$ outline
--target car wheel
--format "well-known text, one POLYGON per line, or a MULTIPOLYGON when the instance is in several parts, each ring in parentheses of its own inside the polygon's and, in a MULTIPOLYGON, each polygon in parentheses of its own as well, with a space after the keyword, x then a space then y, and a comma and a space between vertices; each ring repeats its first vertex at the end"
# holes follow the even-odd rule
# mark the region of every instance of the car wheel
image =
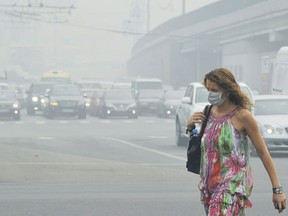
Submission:
POLYGON ((181 128, 178 120, 176 120, 176 142, 177 146, 183 146, 187 144, 185 141, 186 139, 182 137, 181 128))

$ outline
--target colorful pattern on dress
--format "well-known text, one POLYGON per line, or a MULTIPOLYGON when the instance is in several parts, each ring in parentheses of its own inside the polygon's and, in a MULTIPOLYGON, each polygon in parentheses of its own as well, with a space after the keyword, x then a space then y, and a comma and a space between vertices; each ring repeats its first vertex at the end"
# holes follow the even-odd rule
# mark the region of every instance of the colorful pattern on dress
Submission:
POLYGON ((202 140, 201 149, 202 153, 200 169, 200 174, 201 180, 199 184, 199 188, 202 194, 204 204, 209 205, 209 216, 241 216, 245 215, 245 208, 253 206, 248 199, 251 193, 253 185, 253 181, 251 171, 248 139, 246 135, 238 131, 231 122, 231 118, 240 108, 238 107, 223 117, 219 118, 215 117, 211 114, 208 121, 202 140))

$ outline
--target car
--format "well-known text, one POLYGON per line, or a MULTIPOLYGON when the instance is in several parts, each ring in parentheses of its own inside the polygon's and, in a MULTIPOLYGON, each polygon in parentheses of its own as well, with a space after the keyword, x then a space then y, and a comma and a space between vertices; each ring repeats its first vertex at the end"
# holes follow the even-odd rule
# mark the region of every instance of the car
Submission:
POLYGON ((131 91, 134 98, 137 99, 138 95, 139 95, 140 91, 147 90, 154 90, 163 91, 163 84, 161 79, 155 78, 137 78, 131 82, 131 91))
POLYGON ((132 96, 130 89, 128 90, 114 90, 110 89, 110 90, 105 91, 103 95, 100 99, 99 106, 99 116, 100 118, 115 117, 127 116, 129 118, 137 118, 138 116, 138 112, 135 100, 132 96))
POLYGON ((33 115, 38 111, 42 111, 41 108, 42 108, 41 104, 41 100, 42 100, 45 94, 45 90, 51 88, 53 84, 52 82, 46 82, 42 81, 44 82, 39 82, 31 83, 31 84, 27 92, 26 100, 26 104, 27 114, 29 115, 33 115))
POLYGON ((8 117, 12 117, 14 120, 19 121, 21 117, 20 111, 21 109, 20 103, 14 91, 8 90, 0 90, 0 116, 8 117))
MULTIPOLYGON (((203 110, 208 103, 209 105, 208 98, 208 92, 206 88, 202 83, 198 82, 191 82, 187 87, 184 96, 181 100, 181 102, 176 111, 175 121, 176 141, 176 145, 179 146, 187 145, 188 141, 188 134, 187 136, 186 131, 187 123, 189 118, 194 112, 199 111, 203 111, 203 110)), ((250 98, 252 102, 254 101, 252 92, 248 85, 243 82, 238 82, 239 85, 243 93, 244 92, 250 98)), ((253 109, 251 109, 252 114, 253 113, 253 109)))
POLYGON ((50 90, 49 88, 46 92, 45 97, 45 101, 43 104, 43 114, 46 118, 51 119, 55 117, 62 116, 76 116, 80 119, 85 119, 86 117, 86 102, 85 98, 80 89, 77 85, 71 84, 67 84, 59 85, 61 84, 57 85, 53 85, 50 90))
POLYGON ((163 96, 163 91, 158 89, 151 90, 151 89, 149 90, 142 90, 138 92, 138 95, 136 100, 137 102, 137 106, 139 110, 140 115, 144 115, 146 114, 153 115, 157 115, 159 112, 159 108, 158 103, 159 105, 159 101, 163 96))
POLYGON ((185 91, 183 90, 165 90, 163 96, 160 100, 158 106, 158 116, 163 118, 167 118, 171 116, 175 116, 176 115, 176 111, 178 107, 181 102, 181 99, 184 95, 185 91))
MULTIPOLYGON (((268 149, 270 153, 288 153, 288 95, 255 95, 254 98, 255 102, 254 107, 255 107, 254 112, 254 116, 256 120, 259 127, 260 132, 262 135, 268 149)), ((251 154, 256 154, 254 147, 253 146, 251 154)))

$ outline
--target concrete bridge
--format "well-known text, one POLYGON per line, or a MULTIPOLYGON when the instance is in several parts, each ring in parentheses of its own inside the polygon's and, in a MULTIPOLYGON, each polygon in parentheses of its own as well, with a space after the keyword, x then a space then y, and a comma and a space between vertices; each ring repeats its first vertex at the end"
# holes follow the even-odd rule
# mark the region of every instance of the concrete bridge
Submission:
POLYGON ((235 75, 238 81, 246 82, 251 88, 263 93, 268 93, 269 89, 271 73, 269 69, 269 66, 279 48, 288 44, 288 0, 222 0, 173 19, 161 25, 149 32, 138 41, 133 48, 131 58, 128 63, 128 75, 132 77, 140 76, 143 77, 156 77, 162 79, 164 83, 173 85, 175 87, 186 86, 189 82, 196 81, 202 81, 204 74, 217 67, 225 67, 231 70, 235 75))

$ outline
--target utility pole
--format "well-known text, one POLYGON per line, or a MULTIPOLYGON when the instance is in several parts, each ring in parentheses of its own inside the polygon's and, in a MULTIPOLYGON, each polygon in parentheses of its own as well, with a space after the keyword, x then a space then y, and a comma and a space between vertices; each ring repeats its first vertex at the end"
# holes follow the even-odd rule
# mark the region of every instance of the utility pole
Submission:
POLYGON ((147 34, 150 30, 150 0, 147 0, 147 34))
POLYGON ((182 0, 182 15, 184 15, 186 11, 186 0, 182 0))

